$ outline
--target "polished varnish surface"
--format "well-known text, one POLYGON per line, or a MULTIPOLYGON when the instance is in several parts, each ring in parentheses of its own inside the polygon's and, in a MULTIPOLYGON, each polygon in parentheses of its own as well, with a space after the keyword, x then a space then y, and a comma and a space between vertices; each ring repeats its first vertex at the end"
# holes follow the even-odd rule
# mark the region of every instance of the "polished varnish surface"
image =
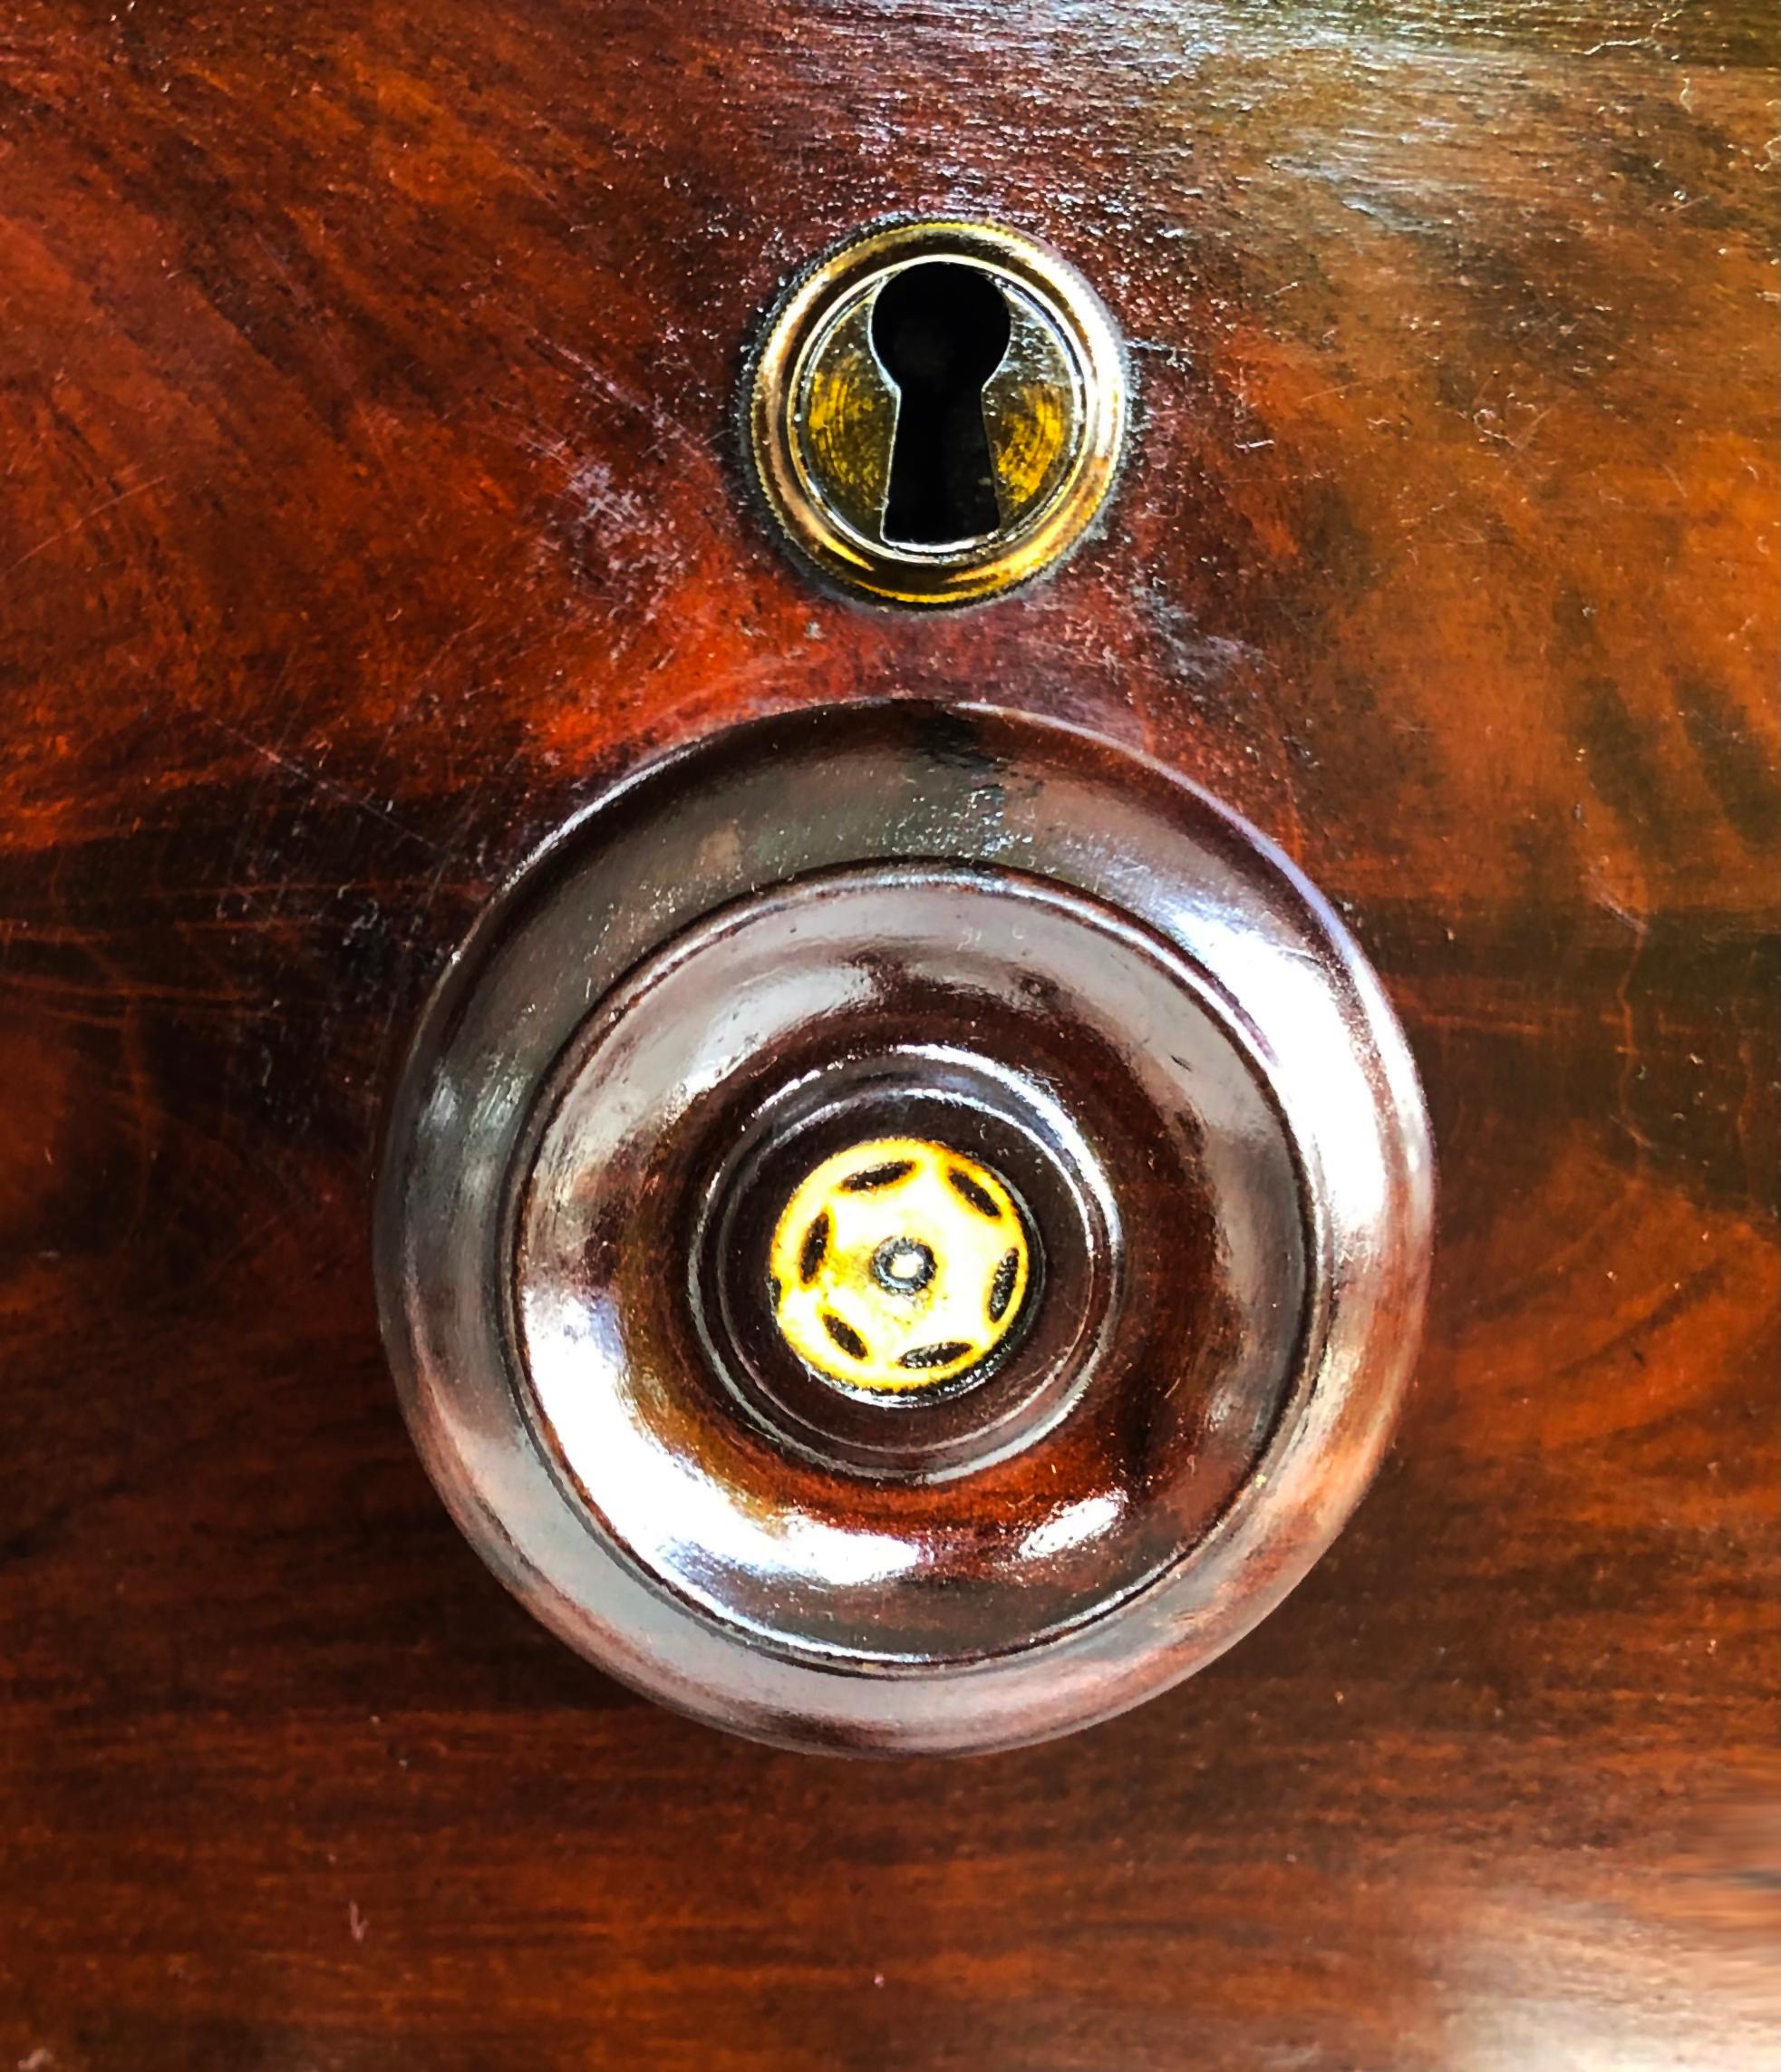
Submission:
POLYGON ((0 63, 0 2059, 51 2067, 1737 2067, 1770 2062, 1775 2017, 1774 510, 1772 26, 1766 9, 1589 7, 555 6, 398 3, 373 10, 16 6, 0 63), (606 1686, 512 1606, 459 1542, 408 1447, 377 1342, 366 1255, 372 1143, 419 996, 492 887, 544 831, 648 752, 747 715, 906 688, 1080 721, 1159 756, 1261 824, 1338 900, 1405 1017, 1433 1107, 1444 1184, 1429 1338, 1395 1454, 1336 1548, 1264 1627, 1189 1685, 1086 1738, 962 1765, 841 1766, 731 1744, 606 1686), (866 614, 809 589, 745 506, 735 392, 751 326, 793 267, 873 215, 908 208, 992 215, 1050 239, 1104 294, 1135 349, 1140 417, 1110 528, 1046 588, 944 622, 866 614))

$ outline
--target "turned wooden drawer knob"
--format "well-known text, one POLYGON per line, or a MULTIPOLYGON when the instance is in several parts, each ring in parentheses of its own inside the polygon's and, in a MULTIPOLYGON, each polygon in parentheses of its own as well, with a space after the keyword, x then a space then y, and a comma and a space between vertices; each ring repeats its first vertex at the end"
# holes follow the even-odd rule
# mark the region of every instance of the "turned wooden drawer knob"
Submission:
POLYGON ((1330 911, 1276 851, 1202 793, 1106 741, 1002 712, 895 702, 816 711, 733 729, 642 774, 565 828, 484 918, 422 1020, 393 1110, 379 1198, 378 1273, 389 1351, 421 1455, 460 1525, 498 1573, 569 1643, 654 1697, 743 1733, 795 1745, 889 1751, 989 1748, 1062 1732, 1131 1704, 1201 1667, 1275 1604, 1338 1532, 1379 1461, 1416 1341, 1429 1245, 1431 1154, 1410 1057, 1377 983, 1330 911))

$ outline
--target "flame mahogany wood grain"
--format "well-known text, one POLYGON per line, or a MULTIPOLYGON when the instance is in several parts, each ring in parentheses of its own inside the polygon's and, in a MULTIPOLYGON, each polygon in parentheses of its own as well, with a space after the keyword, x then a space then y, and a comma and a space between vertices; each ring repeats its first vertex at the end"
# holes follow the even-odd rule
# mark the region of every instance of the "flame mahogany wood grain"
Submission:
POLYGON ((0 33, 0 2064, 51 2072, 625 2067, 722 2072, 1166 2072, 1188 2064, 1484 2072, 1770 2062, 1776 1857, 1775 669, 1772 17, 1766 7, 1506 0, 1263 8, 980 0, 140 5, 19 0, 0 33), (855 1769, 729 1743, 608 1687, 511 1604, 457 1537, 407 1445, 376 1338, 366 1255, 370 1149, 419 994, 499 877, 547 828, 646 752, 740 716, 903 687, 1083 721, 1168 760, 1274 835, 1341 905, 1404 1014, 1431 1098, 1445 1185, 1430 1333, 1396 1453, 1337 1548, 1268 1624, 1190 1685, 1082 1739, 973 1764, 855 1769), (1142 386, 1133 460, 1107 533, 1047 588, 944 623, 872 615, 814 594, 764 535, 741 495, 732 391, 752 323, 790 268, 861 220, 895 209, 982 211, 1045 236, 1086 270, 1126 326, 1142 386))

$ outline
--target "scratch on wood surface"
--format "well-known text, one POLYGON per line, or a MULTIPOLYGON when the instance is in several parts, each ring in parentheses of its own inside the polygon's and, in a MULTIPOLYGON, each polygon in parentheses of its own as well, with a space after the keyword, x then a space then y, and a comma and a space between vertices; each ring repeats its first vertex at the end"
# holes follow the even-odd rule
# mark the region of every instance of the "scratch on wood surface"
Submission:
POLYGON ((0 576, 8 578, 38 557, 61 542, 77 534, 95 519, 129 499, 147 493, 165 483, 169 479, 163 474, 119 491, 91 508, 69 525, 39 542, 14 561, 0 576))
POLYGON ((440 845, 368 797, 255 740, 249 733, 214 715, 208 716, 212 725, 271 767, 293 778, 310 789, 333 799, 381 822, 436 856, 447 854, 440 845))

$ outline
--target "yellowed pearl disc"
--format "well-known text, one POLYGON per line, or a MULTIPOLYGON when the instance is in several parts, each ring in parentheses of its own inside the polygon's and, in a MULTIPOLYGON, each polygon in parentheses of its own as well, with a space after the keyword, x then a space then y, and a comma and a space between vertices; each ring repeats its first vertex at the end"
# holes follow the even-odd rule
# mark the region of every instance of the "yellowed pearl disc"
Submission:
POLYGON ((983 1362, 1003 1343, 1020 1316, 1032 1274, 1030 1242, 1020 1211, 1004 1184, 985 1166, 932 1140, 888 1138, 867 1140, 822 1160, 794 1190, 776 1225, 770 1254, 775 1318, 787 1342, 807 1364, 832 1380, 864 1391, 905 1394, 957 1379, 983 1362))

